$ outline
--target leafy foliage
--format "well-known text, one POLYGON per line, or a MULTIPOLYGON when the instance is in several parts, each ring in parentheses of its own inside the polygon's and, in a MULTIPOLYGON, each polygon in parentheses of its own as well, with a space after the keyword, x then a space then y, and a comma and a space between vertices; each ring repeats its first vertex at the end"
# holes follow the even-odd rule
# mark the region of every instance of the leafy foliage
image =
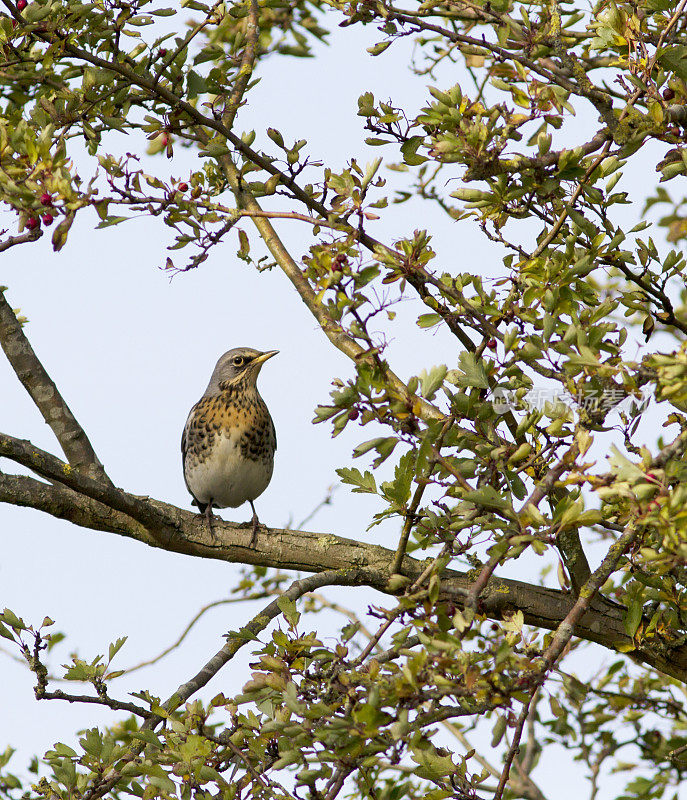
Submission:
POLYGON ((557 743, 587 769, 592 799, 610 770, 627 774, 624 797, 668 798, 687 768, 683 698, 687 667, 687 416, 687 296, 683 245, 687 230, 682 180, 687 172, 687 15, 684 1, 600 2, 588 10, 563 2, 430 2, 402 7, 388 0, 243 0, 163 8, 149 0, 83 3, 76 0, 5 0, 0 23, 0 200, 17 213, 18 231, 0 246, 30 245, 51 224, 54 249, 67 245, 74 218, 92 206, 103 228, 145 213, 160 218, 175 236, 164 267, 174 273, 198 267, 233 231, 238 231, 238 257, 260 269, 275 265, 283 271, 329 340, 353 363, 314 415, 336 435, 346 428, 367 428, 353 454, 371 468, 340 467, 341 482, 378 499, 372 524, 391 520, 398 528, 398 549, 388 562, 360 576, 355 563, 328 582, 372 585, 395 596, 389 607, 369 609, 378 627, 369 631, 353 611, 335 642, 311 629, 311 617, 326 608, 342 611, 304 581, 289 588, 262 567, 247 573, 239 591, 280 596, 276 606, 229 636, 220 660, 249 645, 253 672, 239 695, 202 701, 181 692, 165 701, 144 690, 129 704, 110 696, 119 639, 105 657, 72 660, 63 677, 90 685, 93 694, 77 697, 49 689, 49 636, 6 609, 0 620, 0 636, 13 644, 35 674, 38 698, 100 703, 118 713, 118 722, 48 751, 32 787, 5 770, 12 752, 0 756, 0 784, 6 797, 143 797, 403 798, 545 797, 536 781, 540 755, 557 743), (365 167, 355 152, 340 171, 315 159, 305 138, 288 143, 276 128, 240 132, 241 108, 255 84, 254 70, 265 58, 312 57, 338 27, 375 25, 380 40, 368 52, 379 59, 402 37, 415 40, 414 70, 431 82, 423 108, 413 117, 403 98, 382 101, 365 91, 354 110, 381 156, 365 167), (417 229, 386 243, 371 236, 370 223, 414 199, 452 222, 472 223, 503 252, 498 278, 459 270, 433 250, 431 232, 417 229), (414 343, 426 367, 406 381, 395 373, 387 355, 399 301, 415 308, 414 343), (162 161, 181 147, 194 149, 200 166, 182 180, 145 171, 114 133, 126 133, 162 161), (648 171, 651 142, 660 149, 656 186, 633 198, 620 182, 632 162, 648 171), (283 218, 301 221, 310 244, 298 264, 274 229, 283 218), (434 364, 431 337, 439 326, 458 340, 454 364, 434 364), (561 590, 549 617, 533 608, 549 569, 556 567, 561 590), (499 577, 518 558, 531 571, 510 605, 499 577), (629 227, 622 209, 641 202, 665 216, 629 227), (649 402, 667 437, 647 442, 642 423, 649 402), (90 160, 90 175, 73 166, 82 141, 90 160), (623 655, 608 667, 591 641, 623 655), (269 249, 269 263, 253 254, 256 234, 269 249), (584 627, 590 608, 609 625, 584 627), (603 561, 592 573, 586 556, 592 546, 603 561), (426 559, 411 579, 409 553, 426 559), (588 131, 574 117, 591 114, 596 129, 588 131), (384 166, 393 168, 393 188, 387 187, 384 166), (281 624, 257 638, 277 615, 281 624), (661 226, 674 250, 658 240, 661 226))

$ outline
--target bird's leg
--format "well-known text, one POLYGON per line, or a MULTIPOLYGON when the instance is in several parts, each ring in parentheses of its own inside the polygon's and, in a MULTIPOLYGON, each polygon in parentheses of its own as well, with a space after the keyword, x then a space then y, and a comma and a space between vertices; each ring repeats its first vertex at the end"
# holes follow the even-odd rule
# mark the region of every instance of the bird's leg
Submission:
POLYGON ((212 504, 212 500, 206 505, 205 512, 205 517, 207 522, 210 536, 213 541, 215 538, 212 522, 213 517, 212 504))
POLYGON ((253 502, 251 499, 250 504, 253 512, 252 521, 252 534, 250 542, 250 547, 253 548, 256 546, 257 542, 258 529, 260 524, 258 517, 253 504, 253 502))

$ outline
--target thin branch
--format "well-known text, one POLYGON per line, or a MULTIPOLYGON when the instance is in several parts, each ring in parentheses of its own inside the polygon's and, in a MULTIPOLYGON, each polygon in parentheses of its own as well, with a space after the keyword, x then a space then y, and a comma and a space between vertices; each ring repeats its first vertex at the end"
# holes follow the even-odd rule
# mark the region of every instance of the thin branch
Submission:
POLYGON ((542 254, 553 241, 558 234, 582 192, 586 183, 596 169, 606 157, 612 143, 609 139, 604 146, 600 154, 596 156, 581 178, 569 201, 565 205, 562 211, 548 233, 530 256, 530 260, 534 260, 542 254))
POLYGON ((193 617, 173 644, 170 645, 157 655, 149 659, 123 670, 117 676, 129 675, 134 672, 143 668, 157 663, 180 646, 193 628, 206 612, 212 609, 220 606, 262 599, 269 596, 275 592, 258 592, 244 597, 228 598, 212 602, 202 607, 193 617))
POLYGON ((181 52, 186 49, 194 38, 211 23, 213 14, 223 4, 223 0, 217 0, 207 13, 204 20, 194 25, 182 39, 178 41, 176 48, 166 55, 155 76, 157 82, 162 76, 164 72, 174 61, 181 52))
MULTIPOLYGON (((569 92, 589 100, 591 99, 589 91, 579 86, 574 82, 562 76, 559 70, 554 71, 542 67, 538 63, 514 50, 510 50, 497 44, 492 43, 483 38, 477 38, 456 32, 428 22, 424 19, 410 16, 407 12, 390 7, 384 16, 403 22, 421 31, 428 31, 439 34, 450 41, 470 45, 491 53, 498 58, 508 61, 512 60, 517 62, 543 77, 549 82, 560 86, 569 92)), ((595 88, 594 92, 598 94, 600 98, 606 98, 606 94, 595 88)))
POLYGON ((529 505, 537 507, 541 501, 552 491, 556 483, 566 471, 574 467, 575 461, 579 454, 579 446, 576 441, 570 447, 554 466, 550 468, 544 477, 535 487, 531 494, 524 502, 518 514, 524 513, 529 505))
MULTIPOLYGON (((221 743, 232 751, 245 765, 248 772, 255 782, 259 783, 262 788, 266 789, 276 784, 269 778, 257 772, 247 755, 240 750, 229 738, 224 738, 221 743)), ((279 789, 284 792, 284 795, 292 800, 297 800, 297 798, 286 790, 281 785, 277 785, 279 789)))
MULTIPOLYGON (((404 613, 406 606, 400 603, 393 611, 389 612, 387 620, 382 624, 356 659, 350 665, 352 669, 361 666, 373 649, 377 648, 379 642, 384 634, 394 622, 397 617, 404 613)), ((446 555, 451 546, 447 543, 440 552, 425 568, 416 579, 413 584, 408 587, 404 593, 406 597, 411 596, 420 589, 429 576, 436 568, 438 562, 446 555)))
MULTIPOLYGON (((282 597, 295 601, 303 595, 327 585, 348 585, 354 583, 360 572, 354 568, 349 570, 328 570, 294 581, 283 593, 264 608, 246 625, 230 637, 223 647, 212 657, 194 677, 179 686, 175 693, 161 706, 167 711, 172 711, 178 708, 211 680, 236 654, 244 645, 253 640, 281 613, 279 602, 282 597)), ((153 728, 153 723, 149 720, 146 727, 153 728)))
POLYGON ((530 706, 536 693, 536 691, 529 696, 527 703, 525 703, 518 717, 514 731, 513 739, 506 756, 497 788, 494 794, 493 800, 502 800, 504 789, 509 781, 511 765, 515 756, 519 750, 519 745, 525 723, 528 717, 530 706))
POLYGON ((575 603, 554 633, 553 639, 543 655, 543 662, 545 671, 550 671, 558 660, 574 633, 575 626, 589 608, 593 599, 601 587, 615 570, 620 559, 642 532, 640 528, 629 527, 611 546, 606 556, 599 567, 593 572, 583 588, 575 603))
POLYGON ((335 491, 339 488, 340 484, 332 484, 327 488, 325 497, 300 521, 297 527, 302 529, 306 524, 314 518, 321 509, 328 505, 332 505, 332 498, 335 491))
MULTIPOLYGON (((569 576, 573 591, 577 597, 591 574, 591 570, 579 536, 579 532, 575 529, 569 529, 558 533, 556 542, 569 576)), ((542 480, 535 488, 524 503, 520 511, 522 514, 530 505, 537 507, 543 498, 554 492, 556 483, 565 472, 573 468, 580 453, 579 444, 575 441, 555 465, 551 467, 542 480)))
MULTIPOLYGON (((404 523, 395 555, 390 570, 390 574, 396 574, 401 572, 402 564, 411 531, 416 520, 417 511, 423 495, 436 464, 433 460, 430 465, 426 476, 418 480, 416 488, 410 506, 406 511, 404 523)), ((444 439, 455 419, 451 416, 445 422, 434 445, 435 451, 440 452, 444 439)))

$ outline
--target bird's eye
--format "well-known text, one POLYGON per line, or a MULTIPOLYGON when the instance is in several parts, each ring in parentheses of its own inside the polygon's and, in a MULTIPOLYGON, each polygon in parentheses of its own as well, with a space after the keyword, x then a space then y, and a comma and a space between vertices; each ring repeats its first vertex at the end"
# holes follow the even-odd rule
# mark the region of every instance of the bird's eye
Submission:
POLYGON ((236 356, 232 358, 232 363, 235 367, 239 367, 243 366, 244 362, 244 358, 241 356, 236 356))

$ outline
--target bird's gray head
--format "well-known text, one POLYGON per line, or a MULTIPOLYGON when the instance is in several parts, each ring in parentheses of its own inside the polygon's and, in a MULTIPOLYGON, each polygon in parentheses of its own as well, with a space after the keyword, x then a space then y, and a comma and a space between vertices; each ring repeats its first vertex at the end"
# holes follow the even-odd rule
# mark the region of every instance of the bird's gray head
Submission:
POLYGON ((264 352, 245 347, 239 347, 228 351, 219 358, 204 396, 211 396, 238 386, 247 387, 255 387, 258 375, 264 363, 279 352, 275 350, 264 352))

